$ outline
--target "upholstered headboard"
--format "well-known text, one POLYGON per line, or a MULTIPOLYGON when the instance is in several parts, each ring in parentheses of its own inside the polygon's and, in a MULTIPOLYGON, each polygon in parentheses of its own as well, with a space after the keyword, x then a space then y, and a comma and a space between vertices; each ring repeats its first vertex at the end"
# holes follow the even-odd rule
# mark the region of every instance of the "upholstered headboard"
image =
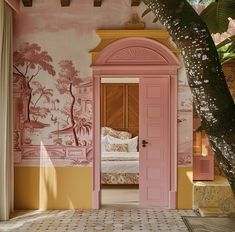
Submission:
POLYGON ((102 83, 101 86, 101 126, 105 126, 113 128, 117 130, 121 130, 130 132, 133 136, 137 136, 139 131, 139 87, 138 83, 102 83))

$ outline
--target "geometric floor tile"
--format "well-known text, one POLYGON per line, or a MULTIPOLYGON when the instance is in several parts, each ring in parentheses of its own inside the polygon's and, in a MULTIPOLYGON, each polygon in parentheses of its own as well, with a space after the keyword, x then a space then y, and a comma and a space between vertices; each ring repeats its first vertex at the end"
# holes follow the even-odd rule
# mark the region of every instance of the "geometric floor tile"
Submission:
POLYGON ((0 222, 0 232, 38 232, 42 231, 53 232, 94 232, 102 231, 111 232, 121 232, 126 231, 145 232, 170 231, 174 232, 181 231, 188 231, 181 217, 182 216, 197 216, 192 210, 173 210, 154 208, 145 209, 145 208, 105 208, 98 210, 89 209, 73 210, 62 210, 40 211, 16 211, 13 216, 13 218, 6 222, 0 222))

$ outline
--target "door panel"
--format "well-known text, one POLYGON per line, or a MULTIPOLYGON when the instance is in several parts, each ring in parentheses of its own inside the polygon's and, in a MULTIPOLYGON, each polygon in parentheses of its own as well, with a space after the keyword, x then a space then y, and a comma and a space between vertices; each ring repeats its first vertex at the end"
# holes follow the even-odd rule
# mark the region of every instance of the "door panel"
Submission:
POLYGON ((169 131, 170 127, 169 112, 169 78, 162 77, 164 78, 141 78, 139 91, 140 97, 139 105, 140 119, 140 129, 139 133, 140 141, 139 147, 140 155, 140 203, 144 206, 154 206, 169 207, 170 173, 170 140, 169 131), (142 140, 148 141, 146 145, 142 147, 142 140))
POLYGON ((130 132, 133 136, 137 136, 139 133, 139 87, 138 83, 102 83, 101 86, 101 126, 107 126, 113 128, 117 130, 122 130, 130 132))
POLYGON ((123 84, 102 84, 101 87, 101 126, 106 126, 111 127, 115 129, 121 129, 125 128, 126 106, 125 108, 126 102, 125 85, 123 84))

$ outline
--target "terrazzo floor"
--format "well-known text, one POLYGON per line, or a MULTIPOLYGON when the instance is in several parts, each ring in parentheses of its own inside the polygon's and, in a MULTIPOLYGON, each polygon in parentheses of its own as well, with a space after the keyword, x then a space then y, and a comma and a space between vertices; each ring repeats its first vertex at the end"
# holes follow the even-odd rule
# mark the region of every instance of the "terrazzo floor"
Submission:
POLYGON ((197 216, 192 210, 173 210, 150 208, 151 209, 137 208, 103 208, 99 210, 63 210, 41 211, 16 211, 14 214, 12 219, 6 222, 0 222, 0 232, 36 232, 40 231, 59 232, 75 231, 80 232, 99 232, 97 231, 116 232, 130 231, 141 232, 174 231, 174 232, 181 231, 188 231, 181 217, 182 216, 197 216))

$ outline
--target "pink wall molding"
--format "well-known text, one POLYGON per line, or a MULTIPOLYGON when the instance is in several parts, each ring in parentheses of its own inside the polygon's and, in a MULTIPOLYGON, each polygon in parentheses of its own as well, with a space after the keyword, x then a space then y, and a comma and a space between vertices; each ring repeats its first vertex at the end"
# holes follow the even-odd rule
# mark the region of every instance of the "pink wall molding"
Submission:
POLYGON ((139 37, 130 37, 117 40, 107 46, 100 52, 94 61, 94 58, 91 66, 93 70, 93 121, 94 119, 93 128, 93 142, 94 140, 93 154, 93 208, 100 208, 100 127, 100 86, 101 78, 105 76, 120 77, 124 77, 128 75, 128 77, 156 77, 156 78, 164 76, 169 78, 170 82, 170 151, 171 155, 170 156, 170 190, 168 207, 172 209, 176 208, 177 190, 177 71, 180 66, 179 62, 171 50, 156 40, 139 37))

